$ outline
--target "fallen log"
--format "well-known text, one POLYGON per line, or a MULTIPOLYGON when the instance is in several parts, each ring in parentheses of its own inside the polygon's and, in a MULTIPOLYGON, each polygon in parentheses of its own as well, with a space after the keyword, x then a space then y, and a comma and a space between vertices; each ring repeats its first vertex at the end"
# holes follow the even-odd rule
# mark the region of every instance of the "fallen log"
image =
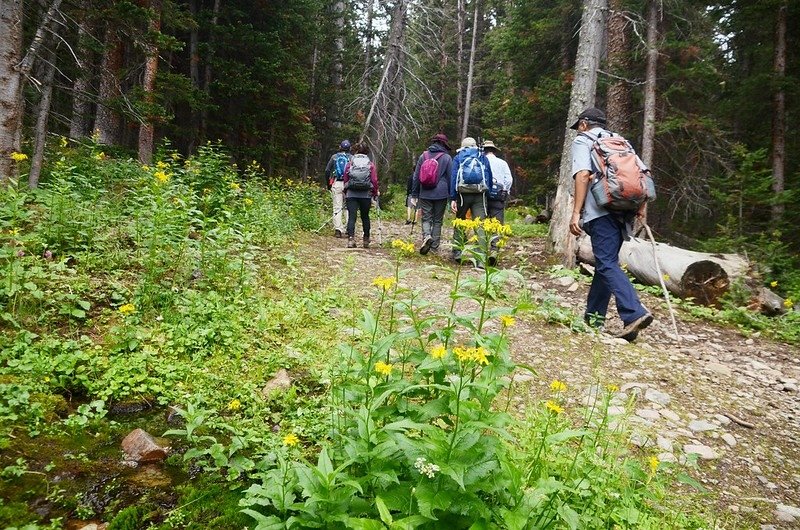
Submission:
MULTIPOLYGON (((736 254, 703 253, 684 249, 661 243, 656 243, 656 251, 666 287, 670 293, 682 298, 693 298, 696 303, 711 306, 718 306, 721 298, 736 280, 747 281, 751 272, 750 263, 744 258, 736 254)), ((660 285, 659 279, 654 260, 652 243, 644 239, 633 238, 623 243, 620 253, 620 263, 639 282, 646 285, 660 285)), ((576 251, 578 260, 594 265, 594 258, 590 238, 584 234, 578 240, 576 251)), ((770 293, 769 312, 774 313, 778 304, 774 297, 781 298, 765 288, 770 293)), ((759 292, 759 298, 767 299, 763 292, 759 292)))

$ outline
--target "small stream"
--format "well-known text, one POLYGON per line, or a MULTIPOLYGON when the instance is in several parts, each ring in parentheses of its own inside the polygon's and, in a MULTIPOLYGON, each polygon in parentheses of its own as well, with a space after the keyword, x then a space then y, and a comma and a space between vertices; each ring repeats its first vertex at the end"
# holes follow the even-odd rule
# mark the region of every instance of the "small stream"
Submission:
MULTIPOLYGON (((44 525, 59 519, 61 527, 69 530, 82 528, 92 521, 107 520, 126 507, 146 504, 166 513, 176 505, 178 498, 176 487, 186 482, 189 478, 181 461, 181 455, 173 451, 166 461, 153 464, 134 465, 125 462, 121 446, 122 439, 134 429, 140 428, 157 437, 169 429, 165 409, 151 409, 140 406, 115 406, 104 420, 92 422, 89 426, 73 428, 70 435, 55 435, 45 434, 32 438, 18 433, 10 446, 0 451, 0 469, 17 464, 17 459, 24 458, 26 471, 18 476, 7 476, 0 480, 0 528, 20 526, 30 523, 44 525)), ((161 440, 163 444, 175 446, 177 439, 161 440)), ((14 475, 7 470, 5 475, 14 475)))

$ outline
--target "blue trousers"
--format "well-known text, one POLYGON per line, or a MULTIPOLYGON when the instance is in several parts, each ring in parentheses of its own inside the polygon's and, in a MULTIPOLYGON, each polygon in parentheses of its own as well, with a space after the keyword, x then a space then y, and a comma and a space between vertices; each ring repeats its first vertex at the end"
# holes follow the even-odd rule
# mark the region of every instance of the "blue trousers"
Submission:
POLYGON ((595 272, 588 296, 585 318, 589 323, 597 326, 601 325, 605 319, 612 293, 615 299, 618 313, 625 325, 646 314, 647 310, 641 303, 635 289, 619 264, 619 252, 625 237, 626 229, 624 220, 611 213, 583 224, 583 228, 590 237, 595 258, 595 272))

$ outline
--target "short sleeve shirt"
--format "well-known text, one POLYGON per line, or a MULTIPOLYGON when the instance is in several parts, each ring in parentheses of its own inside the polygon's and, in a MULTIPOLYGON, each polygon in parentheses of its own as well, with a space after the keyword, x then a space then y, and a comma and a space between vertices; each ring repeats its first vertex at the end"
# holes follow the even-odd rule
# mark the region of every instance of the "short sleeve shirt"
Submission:
MULTIPOLYGON (((572 146, 572 174, 574 178, 577 173, 584 170, 589 170, 592 174, 592 179, 589 184, 589 189, 587 193, 582 212, 582 221, 585 223, 606 215, 611 213, 607 210, 597 205, 596 201, 591 191, 591 187, 594 183, 598 169, 595 165, 591 155, 591 150, 593 141, 584 135, 578 134, 574 140, 572 146)), ((587 132, 593 135, 598 135, 605 130, 599 127, 596 127, 587 132)))

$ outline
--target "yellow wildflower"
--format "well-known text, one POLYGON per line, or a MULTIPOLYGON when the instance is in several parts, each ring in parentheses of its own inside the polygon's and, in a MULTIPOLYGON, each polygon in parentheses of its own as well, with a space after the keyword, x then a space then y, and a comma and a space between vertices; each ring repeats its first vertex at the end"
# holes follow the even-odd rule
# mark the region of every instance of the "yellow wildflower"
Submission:
POLYGON ((243 201, 243 203, 247 206, 249 206, 253 204, 253 200, 249 198, 245 198, 243 201))
POLYGON ((380 361, 375 364, 375 371, 382 375, 387 376, 391 375, 393 369, 393 365, 385 363, 380 361))
POLYGON ((162 161, 157 161, 156 163, 156 167, 161 170, 165 169, 169 167, 168 164, 162 161))
POLYGON ((668 281, 670 280, 670 276, 668 274, 664 274, 663 277, 664 281, 668 281))
POLYGON ((488 361, 487 356, 488 353, 486 349, 482 347, 474 348, 473 354, 473 358, 476 362, 476 363, 484 365, 488 365, 488 361))
POLYGON ((172 154, 171 152, 170 158, 174 161, 180 161, 178 160, 182 157, 181 156, 178 152, 173 152, 172 154))
POLYGON ((399 250, 403 253, 412 254, 415 252, 414 242, 407 242, 400 239, 396 239, 391 242, 391 247, 399 250))
POLYGON ((563 408, 556 403, 555 401, 549 400, 545 403, 545 407, 552 412, 556 414, 564 413, 563 412, 563 408))
POLYGON ((660 462, 657 456, 652 456, 648 458, 648 465, 650 469, 650 474, 655 474, 657 470, 660 463, 660 462))
POLYGON ((287 446, 292 447, 298 445, 300 441, 298 437, 293 433, 290 433, 283 437, 283 444, 287 446))
POLYGON ((118 311, 124 315, 127 315, 135 312, 136 310, 135 306, 130 303, 128 303, 123 305, 118 308, 118 311))
POLYGON ((480 219, 457 219, 459 218, 453 220, 453 224, 454 228, 465 230, 470 230, 479 228, 481 225, 480 219))
POLYGON ((19 234, 19 229, 17 228, 13 228, 12 230, 11 228, 8 232, 10 235, 15 236, 19 234))
POLYGON ((502 223, 496 218, 488 218, 483 221, 483 229, 488 233, 493 234, 497 234, 505 236, 511 235, 511 227, 502 223))
POLYGON ((513 317, 509 315, 503 315, 499 318, 501 319, 501 323, 503 327, 511 327, 515 325, 516 319, 513 317))
POLYGON ((147 165, 143 165, 142 168, 144 171, 148 171, 149 172, 151 168, 147 165))
POLYGON ((212 190, 209 188, 203 188, 202 192, 203 192, 204 195, 207 195, 211 194, 212 190))
POLYGON ((778 282, 776 281, 772 281, 770 284, 771 287, 774 288, 778 286, 778 282))
POLYGON ((98 160, 102 160, 105 159, 106 156, 104 152, 100 152, 95 155, 94 154, 94 158, 98 160))
POLYGON ((390 289, 396 284, 396 278, 389 276, 391 277, 377 277, 373 280, 372 284, 377 287, 381 288, 384 292, 390 289))
POLYGON ((241 407, 241 403, 239 399, 234 399, 230 401, 231 402, 227 405, 227 409, 230 410, 235 411, 240 409, 241 407))
POLYGON ((619 387, 617 385, 613 384, 608 384, 606 387, 607 389, 610 393, 614 393, 618 391, 619 389, 619 387))
POLYGON ((163 171, 164 170, 160 170, 156 172, 155 171, 154 176, 158 182, 162 184, 167 182, 171 176, 163 171))
POLYGON ((793 307, 794 303, 793 302, 790 298, 787 298, 783 303, 784 306, 789 309, 793 307))
POLYGON ((553 380, 550 385, 550 389, 555 392, 562 392, 567 390, 567 386, 564 382, 557 380, 553 380))
POLYGON ((62 148, 66 148, 68 144, 68 142, 67 138, 62 136, 61 138, 60 136, 60 145, 62 148))
POLYGON ((44 382, 50 382, 50 380, 51 380, 49 376, 45 376, 44 378, 44 382))
POLYGON ((447 352, 446 348, 442 345, 437 345, 431 350, 430 354, 433 358, 437 359, 441 359, 445 357, 447 353, 447 352))
POLYGON ((19 162, 24 161, 28 159, 28 157, 26 154, 17 152, 13 152, 9 155, 12 160, 19 162))
POLYGON ((239 184, 235 182, 231 182, 229 186, 230 188, 231 189, 236 191, 240 190, 240 186, 239 184))
POLYGON ((453 348, 453 352, 459 362, 465 362, 471 359, 472 355, 469 348, 459 347, 453 348))

